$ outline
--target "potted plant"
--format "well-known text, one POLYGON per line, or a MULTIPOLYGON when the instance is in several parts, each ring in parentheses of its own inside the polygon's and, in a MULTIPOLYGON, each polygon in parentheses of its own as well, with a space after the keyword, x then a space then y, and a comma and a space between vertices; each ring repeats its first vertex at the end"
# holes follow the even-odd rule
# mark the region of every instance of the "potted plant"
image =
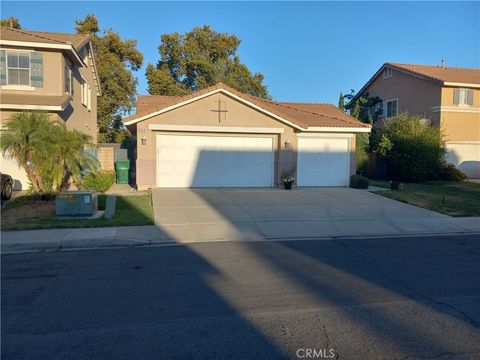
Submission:
POLYGON ((287 190, 291 190, 292 186, 292 185, 295 181, 295 177, 293 175, 293 169, 291 170, 284 170, 281 175, 281 178, 284 185, 284 189, 287 190))

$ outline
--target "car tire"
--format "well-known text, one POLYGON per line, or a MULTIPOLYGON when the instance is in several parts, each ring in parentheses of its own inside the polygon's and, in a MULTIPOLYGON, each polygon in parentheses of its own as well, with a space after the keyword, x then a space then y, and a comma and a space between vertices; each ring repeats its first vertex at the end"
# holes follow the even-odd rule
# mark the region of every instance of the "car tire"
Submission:
POLYGON ((12 186, 12 185, 10 182, 6 182, 3 187, 1 195, 2 200, 8 200, 11 198, 13 189, 12 186))

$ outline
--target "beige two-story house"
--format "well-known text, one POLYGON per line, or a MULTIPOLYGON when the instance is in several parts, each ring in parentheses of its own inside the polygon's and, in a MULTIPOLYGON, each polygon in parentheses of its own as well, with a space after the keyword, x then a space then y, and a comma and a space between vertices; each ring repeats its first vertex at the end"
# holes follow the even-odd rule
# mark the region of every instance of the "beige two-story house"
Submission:
POLYGON ((402 112, 421 116, 435 126, 440 126, 444 133, 444 138, 448 150, 447 161, 453 164, 472 178, 480 178, 480 69, 440 66, 431 66, 393 63, 385 63, 373 76, 357 94, 356 97, 367 94, 372 97, 378 97, 382 100, 372 111, 378 115, 380 125, 384 122, 402 112))
MULTIPOLYGON (((52 116, 64 121, 68 129, 75 129, 91 136, 95 143, 97 139, 97 98, 101 93, 98 74, 96 68, 94 55, 92 51, 92 44, 88 36, 84 35, 21 30, 2 26, 0 36, 0 105, 2 130, 4 124, 14 113, 29 110, 41 110, 49 112, 52 116)), ((19 168, 13 159, 1 157, 0 171, 14 177, 16 189, 28 187, 27 178, 23 170, 19 168)))

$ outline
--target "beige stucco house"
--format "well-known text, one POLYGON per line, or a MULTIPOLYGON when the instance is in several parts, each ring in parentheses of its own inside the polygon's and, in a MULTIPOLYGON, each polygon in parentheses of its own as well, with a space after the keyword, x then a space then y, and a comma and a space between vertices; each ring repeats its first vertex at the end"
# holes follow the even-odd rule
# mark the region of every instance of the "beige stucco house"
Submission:
POLYGON ((223 84, 218 84, 185 97, 155 96, 139 96, 136 108, 136 114, 124 119, 124 123, 137 138, 136 165, 136 181, 139 189, 159 187, 271 187, 281 185, 281 172, 293 169, 298 186, 348 186, 349 178, 355 171, 355 133, 370 132, 370 126, 356 120, 331 104, 295 103, 285 103, 261 99, 241 93, 223 84))
MULTIPOLYGON (((84 35, 45 32, 39 31, 20 30, 2 26, 0 37, 0 106, 2 127, 12 114, 20 111, 31 110, 43 110, 64 121, 68 129, 75 129, 91 136, 95 143, 97 139, 97 98, 101 93, 100 86, 91 43, 88 36, 84 35)), ((27 179, 23 169, 19 169, 16 163, 13 159, 1 157, 0 170, 14 177, 16 188, 28 188, 27 179)))
POLYGON ((431 66, 389 63, 385 63, 356 95, 367 94, 373 97, 378 97, 382 100, 373 111, 379 114, 379 124, 402 112, 419 115, 428 120, 432 125, 441 127, 448 150, 447 161, 453 164, 472 178, 480 178, 480 69, 439 66, 431 66))

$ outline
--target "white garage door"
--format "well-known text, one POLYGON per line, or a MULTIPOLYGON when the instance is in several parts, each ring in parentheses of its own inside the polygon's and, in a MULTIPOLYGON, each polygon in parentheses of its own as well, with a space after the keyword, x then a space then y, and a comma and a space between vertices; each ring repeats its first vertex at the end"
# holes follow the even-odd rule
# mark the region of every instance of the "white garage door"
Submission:
POLYGON ((480 178, 480 142, 474 141, 469 142, 465 141, 466 142, 450 142, 446 144, 448 152, 446 158, 447 162, 451 163, 466 174, 469 178, 480 178))
POLYGON ((274 161, 273 138, 267 137, 244 136, 240 137, 231 136, 175 135, 158 134, 157 139, 157 187, 271 187, 273 183, 273 171, 274 161))
POLYGON ((349 177, 349 138, 332 138, 298 137, 298 149, 297 182, 298 186, 347 186, 349 177))

